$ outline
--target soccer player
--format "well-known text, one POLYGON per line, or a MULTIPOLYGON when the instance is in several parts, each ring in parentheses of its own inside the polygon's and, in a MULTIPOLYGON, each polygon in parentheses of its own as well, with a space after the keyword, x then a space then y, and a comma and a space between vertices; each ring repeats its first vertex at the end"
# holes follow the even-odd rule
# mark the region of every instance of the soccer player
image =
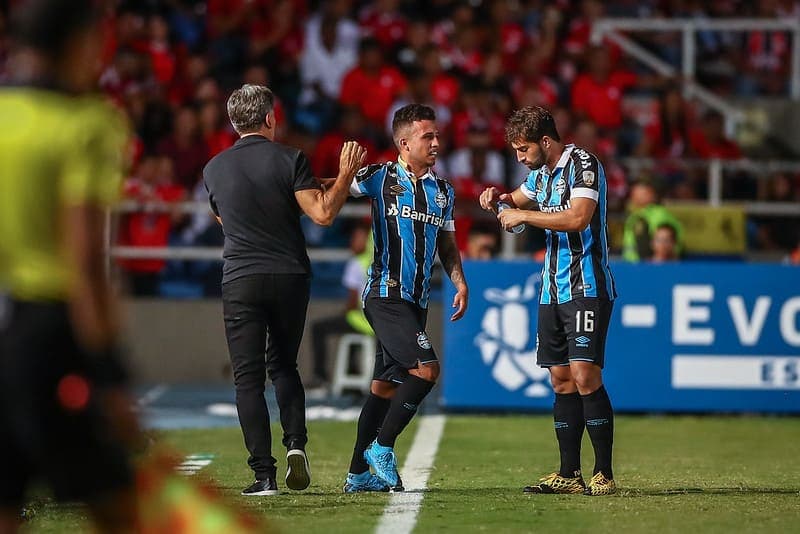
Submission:
POLYGON ((433 108, 418 104, 410 104, 395 111, 392 126, 394 141, 399 153, 398 161, 362 168, 353 179, 351 195, 371 197, 372 203, 372 219, 375 250, 363 299, 366 316, 377 336, 378 344, 375 368, 371 388, 360 415, 354 452, 344 487, 345 492, 402 490, 393 448, 397 438, 413 417, 422 401, 432 389, 440 371, 438 359, 425 331, 432 267, 437 252, 446 273, 456 288, 451 321, 459 320, 467 310, 468 290, 455 240, 453 214, 454 188, 432 170, 440 149, 433 108))
POLYGON ((531 170, 525 182, 510 194, 502 194, 491 186, 480 195, 480 207, 497 213, 498 201, 512 206, 497 214, 502 226, 506 231, 522 223, 546 229, 547 243, 543 269, 537 333, 537 364, 549 369, 555 394, 554 419, 561 460, 560 470, 545 477, 538 483, 524 488, 525 493, 583 493, 589 495, 603 495, 615 492, 612 465, 613 410, 602 380, 606 336, 616 292, 615 284, 608 263, 608 244, 606 220, 606 179, 603 167, 596 156, 579 147, 562 143, 552 115, 542 107, 526 107, 513 113, 506 126, 506 138, 515 151, 518 160, 531 170), (581 475, 580 448, 584 427, 588 430, 595 453, 595 464, 591 480, 586 485, 581 475))
POLYGON ((123 119, 102 101, 86 94, 95 87, 101 47, 99 16, 90 0, 29 0, 13 3, 10 27, 14 44, 13 68, 14 84, 0 89, 0 293, 0 337, 0 532, 14 532, 19 526, 19 510, 27 490, 35 478, 45 481, 58 500, 85 501, 99 532, 133 531, 136 524, 136 504, 128 449, 138 433, 126 388, 126 374, 115 354, 120 334, 115 304, 105 270, 104 238, 105 210, 119 195, 127 130, 123 119))

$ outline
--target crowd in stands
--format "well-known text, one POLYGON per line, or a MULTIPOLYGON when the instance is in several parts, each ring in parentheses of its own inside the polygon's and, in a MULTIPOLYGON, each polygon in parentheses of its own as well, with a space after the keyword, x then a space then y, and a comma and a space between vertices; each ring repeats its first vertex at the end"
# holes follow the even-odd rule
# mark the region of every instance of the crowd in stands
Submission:
MULTIPOLYGON (((469 228, 477 214, 476 196, 488 183, 506 189, 518 186, 527 170, 514 161, 502 138, 505 119, 514 108, 537 104, 552 110, 562 137, 597 154, 607 169, 610 209, 623 213, 631 183, 642 177, 622 163, 629 157, 667 158, 647 171, 665 198, 706 199, 707 169, 688 168, 681 163, 691 158, 739 158, 748 153, 725 134, 723 116, 685 100, 678 81, 653 74, 607 41, 595 46, 590 39, 593 22, 601 17, 733 17, 800 18, 800 2, 789 0, 555 0, 374 0, 107 0, 105 52, 100 88, 127 113, 135 135, 132 170, 124 192, 129 199, 174 202, 187 199, 205 200, 200 172, 207 161, 237 139, 228 122, 224 103, 230 91, 244 83, 266 84, 277 94, 278 140, 301 148, 310 156, 314 173, 321 177, 335 176, 341 142, 352 137, 367 147, 370 163, 395 159, 390 132, 392 111, 413 100, 435 107, 444 145, 436 169, 455 183, 459 197, 459 244, 466 248, 469 228)), ((787 96, 790 82, 791 35, 783 31, 702 31, 698 33, 697 79, 722 97, 787 96)), ((125 215, 119 236, 123 245, 220 244, 222 235, 210 216, 158 211, 125 215)), ((725 181, 725 199, 800 201, 800 176, 789 172, 762 179, 743 173, 725 181)), ((679 33, 635 32, 628 35, 680 71, 681 37, 679 33)), ((188 266, 155 260, 123 261, 139 291, 147 293, 167 268, 184 274, 188 266)), ((752 232, 752 247, 791 249, 797 241, 794 235, 787 244, 767 222, 752 232)), ((308 228, 310 246, 346 246, 348 238, 337 224, 331 229, 308 228)), ((0 79, 9 79, 8 46, 0 14, 0 79)), ((213 267, 200 268, 213 279, 213 267)))

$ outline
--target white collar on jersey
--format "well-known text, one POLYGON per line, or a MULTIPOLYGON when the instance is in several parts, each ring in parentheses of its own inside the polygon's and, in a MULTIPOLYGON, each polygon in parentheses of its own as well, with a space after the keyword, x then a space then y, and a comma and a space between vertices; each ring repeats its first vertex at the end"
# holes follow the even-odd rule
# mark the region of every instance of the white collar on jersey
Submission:
MULTIPOLYGON (((408 164, 403 160, 401 156, 398 156, 398 164, 409 177, 414 177, 415 175, 408 166, 408 164)), ((428 167, 423 175, 419 179, 435 178, 431 167, 428 167)))
POLYGON ((554 170, 560 168, 564 168, 567 164, 572 151, 575 147, 574 143, 565 145, 565 146, 561 156, 554 170))

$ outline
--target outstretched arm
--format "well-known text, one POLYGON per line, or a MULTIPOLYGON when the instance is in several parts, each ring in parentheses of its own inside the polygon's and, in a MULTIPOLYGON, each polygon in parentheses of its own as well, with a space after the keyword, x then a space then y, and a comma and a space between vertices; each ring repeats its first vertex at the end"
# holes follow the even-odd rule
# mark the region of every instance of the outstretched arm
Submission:
POLYGON ((455 232, 449 231, 440 231, 437 243, 437 249, 440 260, 446 273, 456 288, 456 294, 453 301, 452 307, 456 309, 451 317, 451 321, 455 321, 461 318, 465 314, 468 303, 468 288, 463 271, 460 254, 455 241, 455 232))
POLYGON ((301 208, 315 223, 325 226, 329 226, 339 212, 349 195, 349 188, 353 178, 358 169, 362 167, 366 156, 366 150, 354 141, 347 141, 342 149, 340 156, 340 167, 339 174, 333 182, 326 180, 326 186, 321 189, 306 189, 295 192, 295 196, 301 208))

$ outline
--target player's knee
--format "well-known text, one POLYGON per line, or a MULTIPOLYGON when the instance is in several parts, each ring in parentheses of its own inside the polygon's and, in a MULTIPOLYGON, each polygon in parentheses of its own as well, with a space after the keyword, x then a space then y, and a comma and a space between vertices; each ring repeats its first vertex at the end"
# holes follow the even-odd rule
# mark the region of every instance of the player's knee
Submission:
POLYGON ((597 390, 602 384, 602 375, 598 372, 581 372, 574 375, 574 380, 578 390, 583 395, 587 395, 597 390))
POLYGON ((563 366, 565 367, 550 367, 550 378, 552 387, 555 393, 562 394, 567 394, 574 393, 577 388, 575 382, 572 377, 569 367, 563 366))
POLYGON ((410 369, 408 373, 430 382, 436 382, 440 373, 440 366, 438 362, 431 362, 424 364, 420 363, 417 368, 410 369))
POLYGON ((555 393, 562 394, 567 394, 576 392, 577 387, 574 381, 570 379, 567 379, 551 375, 551 384, 553 389, 555 393))
POLYGON ((374 380, 371 384, 370 388, 370 392, 374 395, 381 398, 388 399, 392 398, 396 390, 396 386, 391 383, 382 381, 374 380))

